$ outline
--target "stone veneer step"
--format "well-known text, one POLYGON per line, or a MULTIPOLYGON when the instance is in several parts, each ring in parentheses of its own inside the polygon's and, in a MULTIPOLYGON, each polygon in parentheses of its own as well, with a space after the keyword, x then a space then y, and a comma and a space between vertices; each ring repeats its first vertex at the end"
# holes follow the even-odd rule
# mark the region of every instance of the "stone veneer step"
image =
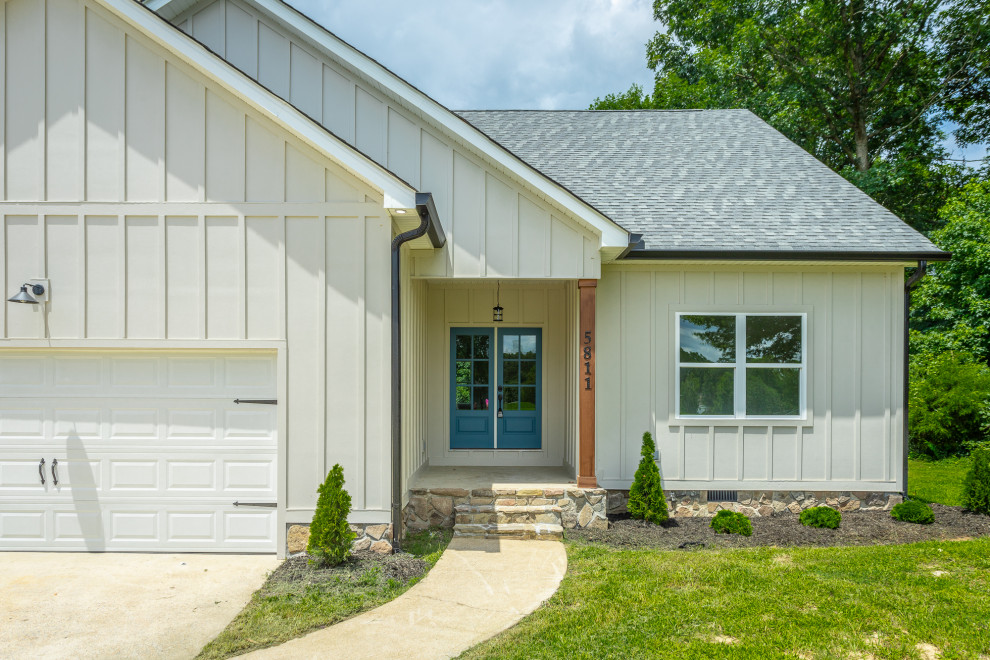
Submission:
POLYGON ((494 539, 554 540, 561 540, 563 536, 563 528, 560 524, 537 523, 506 523, 484 524, 463 524, 459 523, 454 526, 454 536, 494 539))

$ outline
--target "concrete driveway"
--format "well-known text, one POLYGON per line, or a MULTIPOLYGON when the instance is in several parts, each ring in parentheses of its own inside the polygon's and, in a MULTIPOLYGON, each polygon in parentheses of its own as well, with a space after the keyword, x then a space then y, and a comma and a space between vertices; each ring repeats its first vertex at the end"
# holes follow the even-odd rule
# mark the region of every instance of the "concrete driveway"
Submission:
POLYGON ((193 658, 203 645, 219 633, 240 610, 279 562, 274 555, 25 553, 0 552, 0 657, 13 659, 68 658, 193 658))

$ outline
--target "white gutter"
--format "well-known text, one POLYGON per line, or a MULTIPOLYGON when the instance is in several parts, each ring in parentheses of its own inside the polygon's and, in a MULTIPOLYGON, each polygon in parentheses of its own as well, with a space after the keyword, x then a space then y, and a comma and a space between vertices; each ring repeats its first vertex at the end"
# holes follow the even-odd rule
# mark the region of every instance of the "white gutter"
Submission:
POLYGON ((416 207, 416 189, 338 138, 290 104, 265 88, 221 58, 212 53, 201 44, 154 13, 150 6, 144 6, 132 0, 95 0, 100 4, 146 34, 161 46, 183 58, 191 66, 246 102, 258 111, 314 148, 330 156, 355 175, 383 194, 385 208, 412 209, 416 207))

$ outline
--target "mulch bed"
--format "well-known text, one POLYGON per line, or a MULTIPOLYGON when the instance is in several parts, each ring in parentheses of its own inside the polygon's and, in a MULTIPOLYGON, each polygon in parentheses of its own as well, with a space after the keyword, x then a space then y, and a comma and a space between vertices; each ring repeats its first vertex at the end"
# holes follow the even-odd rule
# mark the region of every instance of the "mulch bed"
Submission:
POLYGON ((427 569, 427 561, 408 553, 382 554, 369 551, 353 552, 348 560, 337 566, 323 568, 309 565, 307 555, 301 555, 287 559, 271 574, 266 582, 266 587, 281 583, 302 583, 313 585, 328 583, 356 583, 367 579, 369 572, 377 568, 375 577, 380 580, 392 579, 402 583, 423 575, 427 569))
POLYGON ((611 526, 609 530, 567 529, 567 539, 579 539, 621 548, 693 549, 774 546, 852 546, 898 544, 934 540, 957 540, 990 535, 990 517, 965 511, 960 507, 931 504, 936 521, 928 526, 894 520, 888 511, 859 511, 843 513, 840 527, 835 530, 804 527, 796 514, 779 514, 775 516, 752 518, 753 535, 749 537, 733 534, 716 534, 709 526, 711 518, 672 518, 662 526, 631 519, 627 515, 610 517, 611 526))

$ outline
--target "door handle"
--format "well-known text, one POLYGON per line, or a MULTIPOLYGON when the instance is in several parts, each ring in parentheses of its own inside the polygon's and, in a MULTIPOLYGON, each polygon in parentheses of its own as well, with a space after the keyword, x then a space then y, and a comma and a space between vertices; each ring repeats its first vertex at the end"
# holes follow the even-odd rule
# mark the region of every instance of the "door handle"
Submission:
POLYGON ((502 386, 498 386, 497 391, 497 418, 503 418, 503 411, 502 407, 503 397, 502 390, 503 390, 502 386))
POLYGON ((41 485, 45 485, 46 482, 44 472, 44 467, 45 461, 43 457, 39 463, 38 469, 40 478, 41 485))
POLYGON ((56 469, 58 463, 57 458, 53 458, 51 466, 51 471, 54 485, 57 486, 59 482, 56 469))

